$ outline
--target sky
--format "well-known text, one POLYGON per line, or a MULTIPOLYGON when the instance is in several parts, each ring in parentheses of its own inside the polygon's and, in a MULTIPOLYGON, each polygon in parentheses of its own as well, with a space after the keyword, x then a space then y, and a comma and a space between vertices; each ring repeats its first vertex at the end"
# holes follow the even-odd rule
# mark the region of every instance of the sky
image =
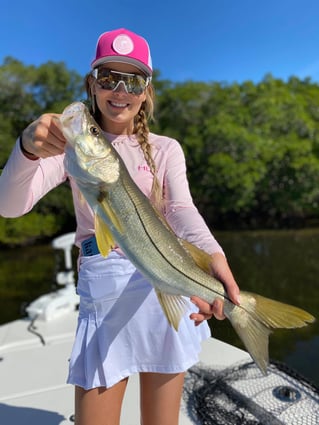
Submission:
POLYGON ((123 27, 138 33, 147 39, 150 45, 153 65, 160 73, 160 78, 178 82, 189 80, 200 81, 215 81, 229 83, 248 81, 260 82, 268 72, 284 81, 293 75, 302 79, 309 77, 315 82, 319 82, 319 0, 160 0, 156 2, 132 0, 87 0, 57 0, 50 2, 35 0, 2 0, 0 12, 0 66, 7 55, 19 60, 24 64, 38 66, 49 61, 64 62, 69 70, 74 70, 83 76, 89 71, 97 40, 100 34, 106 31, 123 27))

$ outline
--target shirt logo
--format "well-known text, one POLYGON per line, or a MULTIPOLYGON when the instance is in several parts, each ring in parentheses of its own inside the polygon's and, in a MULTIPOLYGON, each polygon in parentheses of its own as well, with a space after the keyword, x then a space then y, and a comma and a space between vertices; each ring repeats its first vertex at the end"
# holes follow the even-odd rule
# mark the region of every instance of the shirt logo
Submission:
POLYGON ((139 165, 138 167, 138 171, 141 171, 150 172, 150 167, 147 165, 139 165))
POLYGON ((119 35, 114 39, 113 44, 113 48, 117 54, 127 55, 133 51, 134 47, 134 46, 133 42, 129 36, 125 35, 119 35))

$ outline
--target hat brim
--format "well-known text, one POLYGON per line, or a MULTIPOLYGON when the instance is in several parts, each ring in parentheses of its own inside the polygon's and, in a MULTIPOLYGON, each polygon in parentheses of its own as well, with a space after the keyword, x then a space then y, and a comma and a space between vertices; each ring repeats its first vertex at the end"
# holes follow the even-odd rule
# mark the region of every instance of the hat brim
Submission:
POLYGON ((133 58, 126 57, 122 57, 117 55, 115 56, 109 56, 100 58, 97 60, 93 61, 91 65, 93 69, 100 65, 111 62, 121 63, 125 63, 130 64, 136 67, 142 71, 147 75, 145 76, 151 77, 152 75, 152 71, 151 69, 147 67, 139 61, 133 58))

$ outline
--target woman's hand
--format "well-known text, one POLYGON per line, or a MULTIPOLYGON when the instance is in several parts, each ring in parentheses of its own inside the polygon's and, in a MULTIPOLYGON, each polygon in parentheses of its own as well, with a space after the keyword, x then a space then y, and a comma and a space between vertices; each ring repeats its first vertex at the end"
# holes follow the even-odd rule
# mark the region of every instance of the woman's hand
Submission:
POLYGON ((64 152, 64 147, 66 142, 59 125, 58 114, 48 113, 42 115, 25 129, 22 134, 21 144, 22 150, 25 156, 31 159, 41 158, 45 158, 58 155, 64 152))
MULTIPOLYGON (((223 254, 216 253, 212 255, 212 275, 222 282, 228 295, 235 305, 240 305, 240 293, 239 288, 230 269, 226 259, 223 254)), ((194 321, 196 326, 203 322, 205 320, 209 320, 213 315, 216 319, 221 320, 225 319, 223 308, 224 303, 221 299, 217 299, 211 304, 194 295, 191 300, 199 309, 198 313, 193 313, 189 316, 194 321)))

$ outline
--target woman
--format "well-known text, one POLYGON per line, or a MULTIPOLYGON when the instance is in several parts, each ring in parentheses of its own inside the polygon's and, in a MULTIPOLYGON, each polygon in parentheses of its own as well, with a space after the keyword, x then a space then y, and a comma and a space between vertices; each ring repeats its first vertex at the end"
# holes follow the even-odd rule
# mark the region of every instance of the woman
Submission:
MULTIPOLYGON (((27 213, 48 191, 70 178, 77 221, 76 242, 80 249, 78 289, 80 304, 78 328, 70 361, 68 382, 75 385, 75 409, 76 425, 119 425, 122 402, 129 375, 140 373, 141 399, 141 424, 146 425, 177 425, 185 371, 197 361, 201 341, 211 336, 206 320, 211 317, 224 318, 222 301, 217 301, 211 306, 194 296, 189 307, 189 313, 183 316, 177 333, 169 324, 161 309, 153 289, 117 247, 105 258, 101 257, 95 244, 93 213, 81 196, 74 180, 66 174, 63 164, 65 140, 55 118, 57 114, 45 114, 26 128, 16 145, 0 178, 1 216, 14 217, 27 213), (195 313, 193 303, 199 308, 195 313)), ((161 206, 167 220, 178 236, 188 240, 211 254, 213 274, 224 283, 230 298, 239 305, 239 291, 221 248, 210 232, 194 205, 188 188, 184 156, 179 143, 175 140, 149 132, 147 120, 152 116, 154 95, 151 83, 152 67, 149 47, 145 39, 125 28, 103 33, 98 41, 91 73, 85 78, 91 106, 91 111, 108 138, 124 160, 131 175, 142 191, 155 203, 161 206)))

